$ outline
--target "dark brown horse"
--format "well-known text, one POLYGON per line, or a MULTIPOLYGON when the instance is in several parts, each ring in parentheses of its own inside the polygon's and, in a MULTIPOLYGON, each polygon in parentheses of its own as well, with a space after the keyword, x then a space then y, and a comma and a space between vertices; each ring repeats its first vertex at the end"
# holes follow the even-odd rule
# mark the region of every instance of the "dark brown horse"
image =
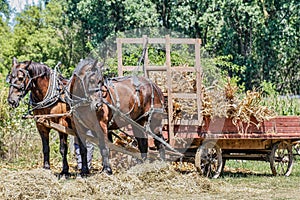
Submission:
MULTIPOLYGON (((149 80, 143 77, 123 77, 107 79, 102 76, 101 67, 98 62, 92 59, 85 59, 79 63, 73 73, 70 86, 70 91, 73 101, 73 119, 75 123, 78 134, 84 142, 86 129, 91 129, 93 136, 99 141, 98 145, 102 156, 103 171, 109 174, 113 173, 109 163, 109 151, 107 145, 110 130, 115 130, 128 125, 128 121, 124 120, 116 110, 120 112, 136 122, 147 130, 149 129, 159 137, 163 139, 161 133, 161 124, 164 108, 164 99, 161 90, 153 83, 149 80)), ((138 146, 143 160, 147 158, 148 146, 148 135, 135 126, 132 126, 134 135, 138 142, 138 146)), ((165 155, 165 148, 163 144, 155 139, 155 144, 160 153, 161 158, 164 159, 165 155)))
MULTIPOLYGON (((62 97, 63 91, 62 84, 66 84, 67 81, 61 76, 57 74, 46 65, 30 61, 18 62, 16 58, 13 58, 11 72, 7 77, 7 81, 10 85, 8 99, 9 105, 14 108, 18 107, 21 99, 30 91, 30 103, 33 108, 33 113, 35 116, 40 115, 58 114, 67 113, 68 108, 62 97)), ((44 159, 43 168, 50 169, 49 152, 50 152, 49 141, 49 136, 50 128, 37 121, 36 124, 37 128, 42 140, 44 159)), ((63 168, 60 175, 69 175, 69 168, 67 160, 68 145, 67 144, 67 135, 59 131, 60 143, 60 152, 63 158, 63 168)), ((50 118, 51 121, 58 123, 66 127, 71 127, 71 120, 65 116, 59 116, 50 118)))

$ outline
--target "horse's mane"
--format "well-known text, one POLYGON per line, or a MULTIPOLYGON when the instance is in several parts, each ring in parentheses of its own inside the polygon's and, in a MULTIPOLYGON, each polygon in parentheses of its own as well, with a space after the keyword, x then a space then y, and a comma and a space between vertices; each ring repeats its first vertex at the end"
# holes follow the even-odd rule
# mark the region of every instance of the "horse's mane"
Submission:
MULTIPOLYGON (((32 77, 33 76, 37 76, 42 74, 41 78, 42 77, 49 77, 51 72, 51 69, 45 64, 35 62, 31 62, 29 67, 28 70, 32 77)), ((27 65, 28 65, 30 61, 23 61, 25 62, 20 62, 27 65)))
POLYGON ((88 58, 84 59, 80 60, 80 61, 76 67, 73 72, 73 74, 77 74, 81 72, 82 68, 83 68, 88 65, 91 65, 92 66, 97 60, 91 58, 88 58))
MULTIPOLYGON (((29 68, 29 70, 31 74, 31 76, 37 76, 42 74, 41 78, 42 77, 50 77, 51 72, 51 68, 49 68, 46 64, 35 62, 31 62, 29 68)), ((58 76, 61 81, 66 81, 67 83, 68 79, 64 77, 60 74, 58 75, 60 76, 58 76)), ((29 64, 30 61, 25 61, 22 63, 26 64, 29 64)))

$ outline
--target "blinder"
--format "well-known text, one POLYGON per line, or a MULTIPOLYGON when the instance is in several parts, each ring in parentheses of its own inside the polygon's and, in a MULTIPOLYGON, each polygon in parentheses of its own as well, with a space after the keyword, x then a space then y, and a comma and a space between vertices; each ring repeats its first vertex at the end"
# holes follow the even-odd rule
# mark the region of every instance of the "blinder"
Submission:
POLYGON ((96 70, 88 72, 86 75, 86 77, 88 81, 87 85, 88 91, 92 93, 97 92, 101 90, 102 82, 103 82, 101 70, 100 69, 96 69, 96 70), (92 77, 97 77, 95 81, 95 83, 93 83, 92 88, 90 83, 91 82, 92 78, 92 77))
POLYGON ((11 81, 11 76, 10 72, 9 72, 6 77, 6 83, 10 83, 11 81))

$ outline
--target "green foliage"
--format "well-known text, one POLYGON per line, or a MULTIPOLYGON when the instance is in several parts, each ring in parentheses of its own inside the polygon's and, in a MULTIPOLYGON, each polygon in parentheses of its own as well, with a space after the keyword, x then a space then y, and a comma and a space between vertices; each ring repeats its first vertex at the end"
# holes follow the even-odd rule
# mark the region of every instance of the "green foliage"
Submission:
POLYGON ((7 20, 8 22, 9 17, 11 10, 10 12, 9 4, 7 0, 1 0, 0 3, 0 14, 2 18, 2 20, 3 20, 4 15, 7 20))
POLYGON ((13 41, 12 36, 13 36, 7 23, 5 22, 0 18, 0 50, 1 48, 0 55, 0 73, 2 73, 6 74, 11 65, 11 62, 10 55, 14 54, 13 53, 13 48, 11 45, 11 44, 13 41))
MULTIPOLYGON (((205 1, 185 0, 180 1, 174 0, 165 1, 151 0, 140 1, 134 0, 123 1, 119 0, 108 1, 100 0, 51 0, 39 2, 48 4, 44 6, 28 6, 18 14, 12 32, 6 21, 2 20, 0 28, 0 73, 6 73, 11 63, 13 55, 20 60, 26 60, 30 59, 53 66, 59 61, 63 62, 64 72, 68 77, 80 59, 97 54, 97 58, 105 54, 105 49, 100 49, 103 41, 122 32, 139 28, 151 27, 152 29, 165 28, 171 33, 177 32, 186 37, 197 37, 202 39, 202 46, 215 61, 217 67, 232 77, 238 79, 238 83, 247 90, 259 86, 264 80, 273 84, 276 91, 282 94, 300 94, 299 38, 300 16, 299 2, 295 0, 283 1, 278 1, 209 0, 205 1)), ((172 65, 193 64, 185 51, 177 51, 172 56, 172 65)), ((133 50, 133 55, 127 55, 125 62, 137 63, 141 50, 133 50)), ((150 53, 151 61, 158 63, 163 59, 163 51, 150 53)), ((0 13, 10 13, 7 7, 7 1, 2 0, 0 13)), ((134 31, 135 36, 142 36, 145 32, 134 31)), ((156 36, 163 37, 165 33, 157 31, 156 36)), ((179 37, 177 34, 170 37, 179 37)))
POLYGON ((300 115, 300 101, 299 97, 295 96, 288 96, 290 95, 281 96, 276 90, 276 89, 275 85, 269 82, 263 81, 261 84, 261 90, 263 94, 264 98, 263 99, 263 104, 273 109, 277 114, 278 115, 290 115, 295 116, 300 115))
MULTIPOLYGON (((0 157, 8 161, 15 161, 27 154, 27 153, 32 151, 36 152, 36 145, 35 141, 28 139, 30 138, 34 138, 33 136, 36 132, 35 123, 32 121, 22 120, 21 117, 26 112, 27 106, 23 104, 19 108, 15 109, 10 108, 6 101, 8 92, 8 89, 4 83, 0 80, 0 86, 2 89, 0 95, 0 157)), ((2 81, 4 77, 0 77, 2 81)), ((29 159, 34 159, 33 157, 29 159)))

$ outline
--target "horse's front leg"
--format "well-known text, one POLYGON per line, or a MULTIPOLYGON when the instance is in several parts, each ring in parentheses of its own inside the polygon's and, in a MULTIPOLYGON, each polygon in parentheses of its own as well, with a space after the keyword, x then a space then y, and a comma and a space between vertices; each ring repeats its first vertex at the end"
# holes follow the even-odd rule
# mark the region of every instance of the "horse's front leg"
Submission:
POLYGON ((50 129, 38 123, 36 123, 38 131, 40 135, 42 140, 43 154, 44 157, 43 166, 44 169, 50 169, 50 158, 49 160, 50 154, 49 139, 49 135, 50 129))
POLYGON ((65 175, 67 179, 70 175, 69 171, 69 167, 67 159, 68 147, 67 141, 68 135, 63 133, 59 132, 60 142, 60 152, 62 156, 63 159, 62 160, 63 168, 60 174, 60 176, 61 176, 65 175))
POLYGON ((83 143, 82 139, 79 136, 78 138, 78 142, 80 150, 81 162, 81 171, 80 173, 81 177, 85 177, 90 173, 89 171, 87 157, 87 150, 86 143, 83 143))

